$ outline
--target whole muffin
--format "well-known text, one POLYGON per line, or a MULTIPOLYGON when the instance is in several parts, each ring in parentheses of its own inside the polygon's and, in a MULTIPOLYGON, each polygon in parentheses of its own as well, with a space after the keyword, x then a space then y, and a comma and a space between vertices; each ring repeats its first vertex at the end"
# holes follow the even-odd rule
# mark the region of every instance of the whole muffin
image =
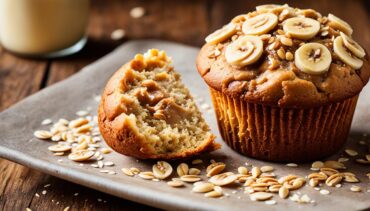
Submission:
POLYGON ((214 105, 220 132, 225 142, 233 149, 243 154, 265 160, 276 161, 292 161, 297 162, 317 159, 330 155, 340 149, 346 141, 359 94, 368 81, 370 72, 369 58, 362 47, 351 38, 353 30, 348 23, 332 14, 325 16, 314 10, 293 8, 286 5, 263 5, 256 7, 256 11, 234 17, 231 22, 208 36, 197 58, 197 69, 205 81, 209 86, 214 105))
POLYGON ((104 89, 101 100, 98 112, 98 121, 100 131, 104 139, 109 146, 116 151, 122 154, 142 159, 168 159, 187 158, 201 153, 218 149, 220 145, 214 142, 215 137, 210 131, 210 129, 202 116, 188 90, 182 82, 180 76, 173 68, 171 58, 167 56, 165 52, 156 49, 152 49, 144 54, 138 54, 130 61, 121 67, 110 79, 104 89))

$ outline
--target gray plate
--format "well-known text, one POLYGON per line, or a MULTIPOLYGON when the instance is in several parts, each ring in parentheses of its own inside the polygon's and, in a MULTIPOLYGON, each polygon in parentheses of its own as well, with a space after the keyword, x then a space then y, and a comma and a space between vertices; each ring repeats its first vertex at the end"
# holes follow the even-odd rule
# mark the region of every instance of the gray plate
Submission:
MULTIPOLYGON (((62 156, 63 162, 57 162, 61 157, 54 156, 47 149, 51 142, 37 140, 33 136, 33 130, 47 128, 39 123, 46 118, 57 120, 61 118, 74 119, 76 111, 92 106, 92 113, 96 114, 97 101, 93 98, 100 93, 107 80, 117 68, 129 60, 138 52, 144 52, 150 48, 157 48, 166 50, 168 54, 173 57, 175 67, 182 75, 183 80, 194 95, 211 105, 208 89, 196 71, 194 62, 199 49, 162 41, 146 40, 148 41, 134 41, 126 43, 113 52, 96 62, 86 67, 77 74, 22 101, 0 114, 0 156, 5 158, 66 180, 130 200, 165 209, 206 209, 219 210, 232 209, 269 210, 274 209, 297 210, 308 210, 314 208, 321 210, 326 210, 339 208, 343 210, 356 210, 370 207, 369 181, 365 174, 370 172, 369 167, 357 164, 352 160, 347 162, 348 170, 355 173, 361 179, 362 193, 355 193, 350 191, 351 184, 345 183, 342 188, 322 187, 331 191, 330 195, 322 195, 317 191, 309 187, 305 187, 297 192, 310 196, 317 203, 301 205, 289 200, 282 200, 275 195, 274 199, 279 203, 273 206, 267 205, 262 202, 253 202, 241 189, 231 188, 223 188, 231 196, 218 199, 208 199, 197 193, 191 193, 191 185, 178 189, 168 187, 163 181, 159 182, 148 181, 135 177, 127 177, 120 172, 121 167, 136 167, 147 170, 151 170, 152 161, 140 161, 114 153, 105 156, 105 161, 112 161, 117 165, 106 168, 116 171, 118 175, 109 175, 100 173, 98 169, 92 167, 88 164, 81 166, 62 156)), ((283 164, 269 163, 244 157, 234 152, 224 144, 221 151, 202 156, 203 160, 208 162, 211 158, 228 163, 227 170, 235 172, 237 167, 247 162, 257 166, 268 165, 274 166, 278 175, 295 174, 303 176, 308 174, 310 164, 303 164, 296 168, 287 167, 283 164)), ((365 138, 357 135, 370 130, 368 104, 366 99, 370 99, 370 92, 369 87, 362 94, 354 120, 352 133, 347 144, 364 154, 367 149, 356 144, 357 140, 365 138)), ((211 126, 215 134, 219 135, 213 112, 204 112, 204 116, 211 126)), ((340 153, 332 158, 337 159, 340 153)), ((222 139, 218 138, 218 142, 222 143, 222 139)))

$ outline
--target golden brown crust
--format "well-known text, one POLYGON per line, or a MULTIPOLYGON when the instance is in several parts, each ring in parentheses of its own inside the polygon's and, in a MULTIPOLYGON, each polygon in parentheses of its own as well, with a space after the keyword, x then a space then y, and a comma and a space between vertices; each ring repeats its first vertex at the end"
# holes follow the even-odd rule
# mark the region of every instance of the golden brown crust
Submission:
POLYGON ((185 158, 197 155, 204 152, 209 152, 220 148, 220 145, 214 142, 215 136, 211 134, 195 149, 189 149, 184 151, 164 153, 159 154, 153 151, 153 148, 147 142, 145 136, 140 133, 136 125, 129 116, 130 106, 127 99, 124 99, 121 94, 127 89, 126 84, 132 76, 132 69, 135 68, 139 69, 140 62, 137 63, 135 59, 124 65, 111 77, 103 91, 98 111, 98 122, 100 131, 104 139, 109 146, 116 151, 122 154, 142 159, 176 159, 185 158))
POLYGON ((327 74, 318 76, 309 75, 298 71, 294 65, 287 66, 283 69, 279 69, 271 71, 267 71, 268 62, 267 58, 263 59, 256 65, 242 69, 232 66, 227 63, 223 53, 218 58, 210 58, 207 56, 216 46, 211 44, 205 44, 202 48, 197 58, 196 63, 198 71, 209 86, 230 96, 238 96, 249 102, 261 103, 267 105, 283 107, 308 107, 325 105, 334 102, 338 102, 356 95, 359 93, 369 80, 370 72, 369 56, 366 54, 362 68, 358 70, 354 70, 350 67, 332 63, 327 74))

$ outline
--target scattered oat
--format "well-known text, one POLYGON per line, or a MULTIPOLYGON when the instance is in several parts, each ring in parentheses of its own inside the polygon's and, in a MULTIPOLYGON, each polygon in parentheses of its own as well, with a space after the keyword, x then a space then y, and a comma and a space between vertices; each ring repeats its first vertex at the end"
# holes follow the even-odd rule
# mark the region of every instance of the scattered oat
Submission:
POLYGON ((78 116, 83 117, 88 115, 90 113, 84 110, 79 110, 81 111, 77 111, 76 114, 78 116))
POLYGON ((168 184, 168 185, 172 187, 183 187, 184 185, 185 184, 181 181, 177 180, 173 180, 166 183, 168 184))
POLYGON ((181 181, 192 183, 202 180, 201 179, 198 175, 184 175, 180 177, 181 181))
POLYGON ((200 159, 196 159, 192 161, 193 166, 194 165, 201 164, 204 162, 200 159))
POLYGON ((143 179, 148 180, 154 179, 155 178, 153 172, 148 171, 146 172, 142 172, 137 175, 143 179))
POLYGON ((172 174, 173 169, 171 165, 168 163, 164 161, 159 161, 155 164, 154 164, 152 168, 153 174, 156 178, 160 179, 164 179, 168 177, 172 174))
POLYGON ((311 167, 317 169, 319 169, 323 167, 324 165, 324 163, 320 161, 316 161, 312 163, 311 167))
POLYGON ((244 167, 245 166, 241 166, 239 167, 238 168, 238 173, 240 174, 247 175, 249 173, 248 168, 244 167))
POLYGON ((272 198, 274 196, 270 193, 262 192, 256 192, 251 194, 250 195, 250 199, 253 201, 265 201, 272 198))
POLYGON ((274 200, 268 200, 264 202, 266 203, 264 204, 270 205, 274 205, 278 203, 274 200))
POLYGON ((52 154, 55 156, 63 156, 64 154, 64 152, 57 152, 52 154))
POLYGON ((222 192, 212 191, 211 192, 205 193, 204 196, 208 198, 215 198, 220 197, 224 194, 222 192))
POLYGON ((110 175, 115 175, 117 173, 114 171, 108 171, 107 173, 110 175))
POLYGON ((100 151, 104 154, 108 154, 112 152, 109 148, 102 148, 100 151))
POLYGON ((54 152, 64 152, 69 151, 73 148, 69 147, 71 146, 58 144, 57 145, 53 145, 48 147, 48 150, 54 152))
POLYGON ((214 184, 210 183, 201 183, 197 185, 194 185, 194 186, 192 190, 194 192, 200 193, 204 193, 212 191, 214 188, 214 184))
POLYGON ((112 166, 116 165, 112 162, 109 161, 105 162, 104 161, 104 166, 112 166))
POLYGON ((46 195, 47 191, 45 190, 44 189, 41 193, 44 195, 46 195))
POLYGON ((216 163, 212 163, 208 166, 207 166, 206 170, 207 174, 207 177, 211 177, 218 174, 222 172, 226 166, 224 163, 220 162, 214 162, 216 163))
POLYGON ((190 168, 188 173, 190 174, 188 175, 199 175, 201 172, 202 171, 197 168, 190 168))
POLYGON ((340 163, 346 162, 350 159, 348 158, 342 157, 338 159, 338 162, 342 162, 340 163))
POLYGON ((271 166, 262 166, 260 169, 263 173, 268 172, 270 172, 274 170, 275 169, 271 166))
POLYGON ((134 174, 131 170, 126 168, 122 168, 121 171, 128 176, 134 176, 134 174))
POLYGON ((329 193, 331 192, 325 189, 321 189, 320 192, 320 194, 325 195, 331 194, 329 193))
POLYGON ((209 180, 209 182, 213 183, 215 185, 222 186, 227 185, 232 183, 238 179, 238 176, 230 172, 226 172, 226 173, 219 174, 212 176, 209 180))
POLYGON ((75 151, 74 151, 70 154, 68 156, 69 159, 75 161, 79 162, 88 160, 89 159, 94 155, 94 152, 93 151, 85 150, 77 150, 75 151))
POLYGON ((358 152, 352 149, 345 149, 345 153, 350 156, 353 157, 358 155, 358 152))
POLYGON ((50 119, 44 119, 41 123, 41 125, 48 125, 52 123, 52 120, 50 119))
POLYGON ((284 198, 287 198, 289 195, 289 189, 283 186, 279 189, 279 193, 278 191, 280 198, 286 199, 284 198))
POLYGON ((186 163, 182 163, 180 164, 179 164, 177 168, 177 173, 179 177, 180 175, 180 177, 184 175, 187 175, 189 170, 189 168, 187 164, 186 163))
POLYGON ((132 167, 131 166, 130 171, 135 174, 139 174, 141 172, 138 168, 134 167, 132 167))
POLYGON ((370 161, 368 160, 367 160, 360 158, 361 159, 356 159, 356 162, 362 164, 370 164, 370 161))
POLYGON ((346 168, 343 163, 337 162, 339 161, 330 160, 329 161, 325 161, 324 164, 325 167, 335 169, 344 169, 346 168))
POLYGON ((143 16, 144 16, 145 12, 145 9, 142 7, 134 7, 136 8, 132 8, 130 12, 130 16, 133 18, 139 18, 143 16))
POLYGON ((299 166, 295 163, 289 163, 287 164, 286 165, 286 166, 291 167, 297 167, 299 166))
POLYGON ((53 136, 52 135, 49 131, 42 130, 38 130, 34 132, 34 135, 36 138, 44 140, 49 139, 53 136))
POLYGON ((353 192, 361 192, 361 187, 354 185, 352 186, 351 186, 350 190, 353 192))

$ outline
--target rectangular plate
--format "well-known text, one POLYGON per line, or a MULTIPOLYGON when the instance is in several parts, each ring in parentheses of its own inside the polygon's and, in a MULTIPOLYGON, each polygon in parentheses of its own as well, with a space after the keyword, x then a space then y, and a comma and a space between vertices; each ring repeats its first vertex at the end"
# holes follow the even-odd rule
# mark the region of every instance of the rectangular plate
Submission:
MULTIPOLYGON (((369 179, 365 175, 370 172, 368 166, 356 164, 352 159, 346 163, 348 170, 355 173, 361 179, 362 194, 349 191, 351 184, 345 183, 342 188, 322 187, 331 191, 331 195, 322 195, 311 187, 304 187, 298 191, 316 201, 316 203, 301 205, 289 200, 282 200, 277 195, 273 197, 278 203, 272 207, 261 202, 254 202, 240 189, 227 187, 223 189, 231 196, 218 199, 205 198, 202 194, 191 193, 191 183, 180 189, 168 187, 164 181, 157 182, 147 181, 137 177, 129 177, 122 174, 120 170, 123 167, 137 167, 143 170, 150 170, 154 161, 140 161, 114 152, 105 156, 105 161, 113 161, 116 165, 108 168, 119 173, 115 175, 101 174, 98 169, 92 167, 88 164, 81 166, 63 157, 54 156, 46 149, 52 142, 38 140, 33 137, 33 132, 38 129, 47 129, 48 127, 39 125, 44 118, 55 120, 61 118, 72 119, 76 118, 75 112, 91 106, 93 115, 95 115, 98 102, 94 99, 101 91, 109 77, 123 64, 130 60, 137 52, 144 52, 150 48, 157 48, 165 50, 173 58, 175 67, 182 75, 182 79, 193 95, 211 105, 211 102, 207 87, 197 72, 195 66, 195 60, 199 49, 178 44, 152 40, 134 41, 126 43, 108 55, 96 62, 86 67, 81 71, 68 79, 45 89, 32 96, 27 98, 0 114, 0 156, 5 158, 66 180, 124 198, 156 207, 167 209, 198 209, 226 210, 231 208, 235 209, 266 210, 274 209, 297 210, 309 210, 313 208, 320 210, 329 210, 339 208, 343 210, 357 210, 370 207, 369 179), (57 162, 61 157, 64 162, 57 162)), ((289 173, 303 176, 309 173, 310 164, 303 164, 296 168, 288 167, 283 164, 270 163, 256 160, 242 156, 234 152, 222 142, 218 132, 214 114, 203 110, 204 116, 214 132, 218 137, 217 141, 223 144, 222 150, 201 157, 207 164, 211 158, 227 164, 227 171, 236 171, 237 167, 247 162, 257 166, 270 165, 275 167, 275 172, 279 177, 289 173)), ((367 138, 360 135, 365 132, 370 132, 368 103, 366 99, 370 99, 370 92, 369 87, 362 94, 359 101, 350 137, 347 145, 357 150, 363 154, 367 151, 366 147, 357 145, 356 140, 367 138)), ((331 158, 336 159, 340 157, 341 152, 331 158)), ((206 164, 197 166, 204 170, 206 164)))

